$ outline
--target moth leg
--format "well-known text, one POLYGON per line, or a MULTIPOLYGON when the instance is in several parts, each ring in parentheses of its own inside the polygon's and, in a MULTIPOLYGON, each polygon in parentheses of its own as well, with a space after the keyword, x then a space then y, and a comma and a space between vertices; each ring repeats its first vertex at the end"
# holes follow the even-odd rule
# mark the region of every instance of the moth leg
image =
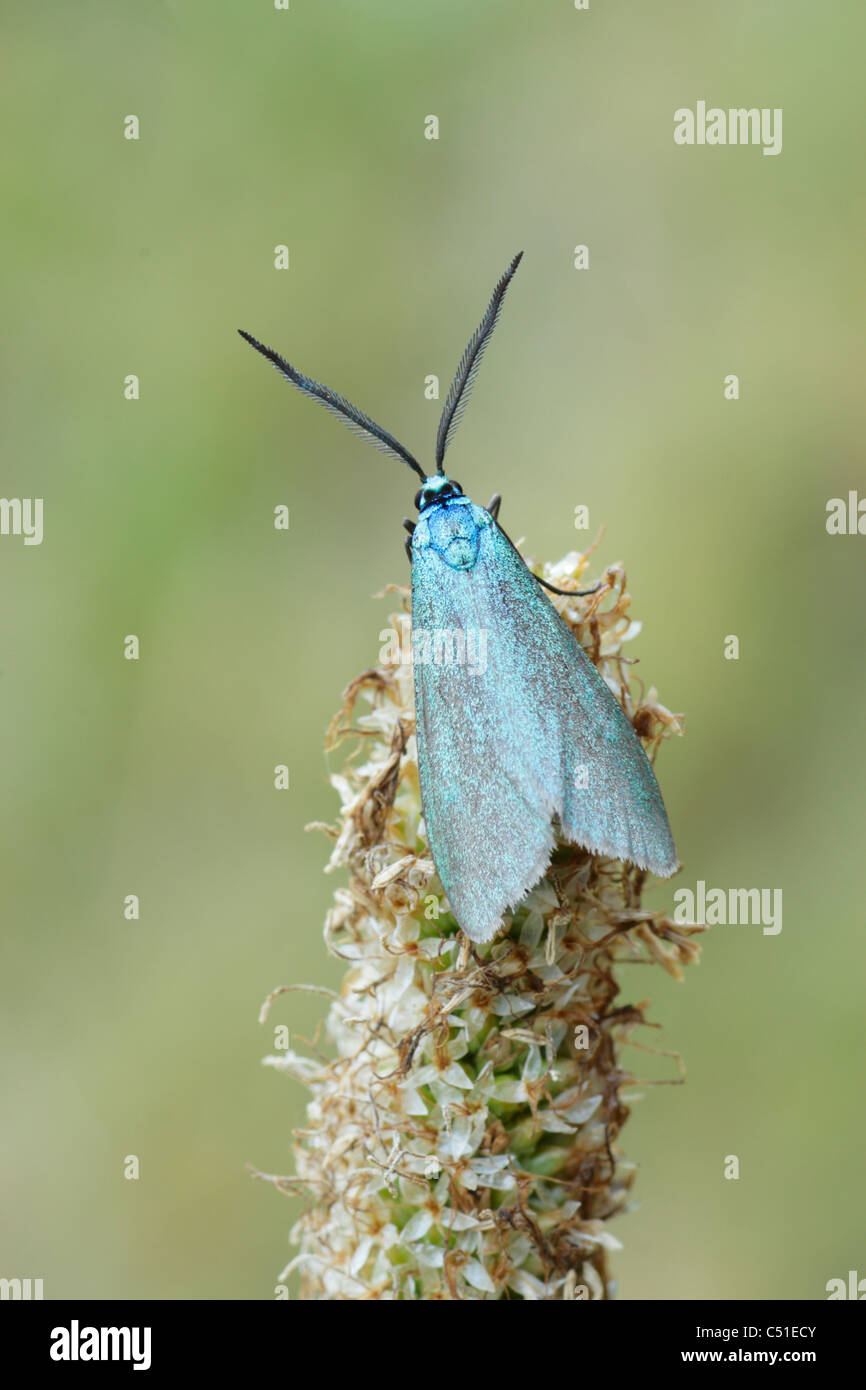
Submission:
MULTIPOLYGON (((550 591, 559 595, 568 597, 587 596, 597 592, 602 586, 602 582, 597 583, 593 588, 583 591, 564 590, 551 584, 530 570, 530 572, 539 585, 550 591)), ((510 537, 496 521, 499 531, 521 560, 523 559, 510 537)), ((501 499, 498 495, 491 501, 491 508, 495 503, 497 510, 501 499)), ((495 519, 495 515, 491 510, 491 514, 495 519)))
POLYGON ((486 509, 495 521, 497 519, 502 499, 500 494, 494 494, 486 509))
POLYGON ((588 596, 597 592, 602 586, 601 581, 590 589, 581 591, 565 590, 552 585, 537 575, 533 575, 539 584, 550 591, 559 595, 570 597, 581 596, 588 596))
POLYGON ((411 536, 415 529, 417 523, 407 518, 403 518, 402 524, 404 528, 409 534, 411 536))
POLYGON ((405 548, 407 556, 411 562, 412 556, 412 536, 415 530, 416 523, 408 518, 404 518, 402 524, 405 529, 408 533, 405 543, 405 548))

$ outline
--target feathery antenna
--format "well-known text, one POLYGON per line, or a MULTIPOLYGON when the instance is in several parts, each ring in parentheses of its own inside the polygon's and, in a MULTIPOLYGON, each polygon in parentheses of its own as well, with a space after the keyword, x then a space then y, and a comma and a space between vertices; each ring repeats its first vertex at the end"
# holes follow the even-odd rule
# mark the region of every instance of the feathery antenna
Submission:
POLYGON ((443 410, 437 434, 435 458, 438 473, 444 473, 443 462, 446 450, 461 419, 476 377, 482 356, 495 327, 507 288, 522 258, 523 251, 516 255, 496 286, 483 318, 468 344, 451 385, 443 410))
POLYGON ((271 348, 267 347, 243 330, 238 330, 239 334, 256 350, 269 360, 281 375, 304 394, 319 401, 329 413, 342 422, 353 433, 371 444, 380 451, 407 464, 424 480, 426 474, 414 456, 388 432, 374 422, 366 414, 343 397, 320 383, 302 374, 271 348))

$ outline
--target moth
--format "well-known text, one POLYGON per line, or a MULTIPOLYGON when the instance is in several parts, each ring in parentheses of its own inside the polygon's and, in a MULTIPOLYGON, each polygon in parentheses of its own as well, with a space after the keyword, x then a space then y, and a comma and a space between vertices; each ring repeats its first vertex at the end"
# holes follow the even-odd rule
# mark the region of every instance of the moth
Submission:
POLYGON ((543 590, 566 594, 532 573, 498 521, 501 499, 497 494, 485 509, 475 504, 444 470, 445 455, 460 422, 509 285, 523 256, 520 252, 499 279, 482 320, 466 346, 444 404, 435 445, 435 471, 429 474, 403 445, 342 396, 305 375, 242 329, 240 335, 291 383, 377 449, 408 465, 422 481, 415 498, 418 521, 404 520, 411 574, 417 754, 426 835, 439 878, 459 926, 475 942, 491 941, 501 927, 504 912, 515 908, 545 873, 557 835, 588 850, 669 877, 679 865, 656 774, 625 712, 543 590))

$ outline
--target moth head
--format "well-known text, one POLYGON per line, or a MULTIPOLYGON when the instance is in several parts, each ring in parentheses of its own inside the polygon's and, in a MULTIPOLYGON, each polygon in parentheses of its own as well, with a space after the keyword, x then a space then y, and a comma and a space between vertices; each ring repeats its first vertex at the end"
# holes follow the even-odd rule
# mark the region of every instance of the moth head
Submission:
POLYGON ((423 486, 417 493, 413 503, 420 512, 433 505, 463 495, 463 490, 460 484, 440 474, 436 474, 425 479, 423 486))

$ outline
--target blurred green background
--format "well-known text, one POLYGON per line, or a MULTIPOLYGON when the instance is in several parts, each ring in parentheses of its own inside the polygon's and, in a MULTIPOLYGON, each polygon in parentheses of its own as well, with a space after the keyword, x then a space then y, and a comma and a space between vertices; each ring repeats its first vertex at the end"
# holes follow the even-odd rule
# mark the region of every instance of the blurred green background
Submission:
MULTIPOLYGON (((866 1266, 863 1193, 863 686, 865 539, 825 533, 826 500, 866 486, 862 449, 863 7, 789 0, 571 5, 571 0, 384 3, 133 3, 104 2, 6 9, 3 495, 45 498, 45 543, 2 537, 3 879, 0 1275, 44 1277, 46 1297, 271 1298, 297 1205, 248 1177, 244 1163, 283 1173, 305 1098, 296 1084, 259 1066, 273 1034, 256 1023, 260 1000, 276 984, 339 981, 320 934, 335 881, 322 875, 329 844, 302 827, 336 815, 321 740, 347 680, 375 661, 388 604, 370 596, 408 574, 399 519, 410 511, 415 481, 284 386, 235 335, 241 325, 362 406, 428 462, 441 403, 423 398, 427 373, 447 384, 496 279, 517 249, 527 252, 453 450, 450 467, 479 503, 503 491, 503 524, 537 555, 554 559, 607 527, 597 564, 624 561, 642 631, 638 671, 687 722, 687 738, 665 746, 658 765, 687 885, 782 888, 785 926, 776 938, 750 926, 717 927, 683 985, 643 970, 624 982, 624 999, 649 997, 665 1032, 643 1040, 684 1054, 687 1084, 648 1090, 621 1139, 638 1172, 638 1210, 615 1223, 626 1250, 615 1259, 622 1298, 823 1298, 826 1280, 866 1266), (784 108, 784 149, 675 147, 673 111, 697 102, 784 108), (273 790, 273 766, 290 764, 291 791, 273 790), (292 508, 289 534, 272 529, 276 504, 292 508), (140 894, 141 921, 123 919, 125 894, 140 894), (590 536, 571 525, 578 503, 590 507, 590 536), (140 636, 141 660, 123 660, 125 634, 140 636), (740 1181, 722 1179, 725 1155, 740 1156, 740 1181), (590 270, 572 268, 575 244, 590 246, 590 270), (740 375, 740 401, 724 400, 723 378, 740 375), (139 1155, 140 1181, 123 1180, 125 1155, 139 1155), (722 659, 727 634, 740 636, 740 661, 722 659), (123 139, 125 115, 140 117, 140 141, 123 139), (140 401, 123 399, 128 373, 140 375, 140 401), (290 246, 290 269, 273 269, 276 244, 290 246), (440 117, 440 140, 424 139, 426 115, 440 117)), ((325 1001, 298 995, 280 999, 269 1020, 311 1038, 325 1001)), ((651 1058, 629 1053, 638 1076, 663 1074, 651 1058)), ((651 900, 672 907, 671 883, 651 900)))

